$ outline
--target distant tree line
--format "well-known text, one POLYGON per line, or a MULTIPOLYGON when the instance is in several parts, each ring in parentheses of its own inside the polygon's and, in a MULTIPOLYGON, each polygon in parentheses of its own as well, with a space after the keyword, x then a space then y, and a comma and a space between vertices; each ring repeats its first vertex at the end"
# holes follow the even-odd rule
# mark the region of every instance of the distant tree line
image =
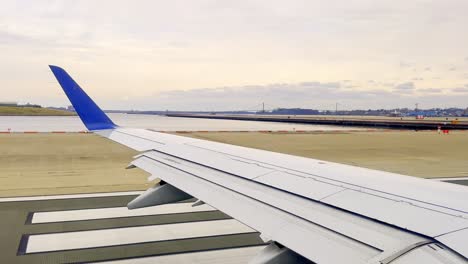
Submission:
POLYGON ((444 116, 454 116, 459 117, 464 116, 468 116, 468 108, 464 109, 458 108, 449 108, 441 109, 443 108, 420 109, 396 108, 398 109, 383 109, 351 110, 340 110, 338 111, 326 110, 306 109, 296 108, 280 108, 269 111, 261 112, 256 113, 258 114, 287 115, 345 115, 368 116, 392 116, 396 117, 415 116, 425 116, 429 117, 444 116))
POLYGON ((18 107, 29 107, 38 108, 42 108, 42 106, 37 104, 29 104, 31 103, 23 104, 19 104, 15 102, 0 102, 0 106, 18 107))

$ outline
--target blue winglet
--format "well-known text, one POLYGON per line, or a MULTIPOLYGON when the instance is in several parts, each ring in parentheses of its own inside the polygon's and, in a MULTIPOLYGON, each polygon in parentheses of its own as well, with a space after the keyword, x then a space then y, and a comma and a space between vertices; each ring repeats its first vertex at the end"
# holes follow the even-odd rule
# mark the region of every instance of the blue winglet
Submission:
POLYGON ((93 130, 112 129, 117 127, 109 118, 95 103, 81 88, 70 76, 66 71, 59 67, 51 65, 48 65, 53 73, 67 96, 75 109, 80 118, 88 130, 93 130))

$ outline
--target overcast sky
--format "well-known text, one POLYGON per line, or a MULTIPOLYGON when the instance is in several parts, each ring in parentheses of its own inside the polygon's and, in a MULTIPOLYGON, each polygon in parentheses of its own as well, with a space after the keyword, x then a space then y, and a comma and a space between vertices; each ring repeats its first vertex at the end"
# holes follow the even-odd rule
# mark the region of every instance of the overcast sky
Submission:
POLYGON ((334 109, 336 101, 342 109, 412 107, 417 103, 423 108, 438 107, 468 107, 468 0, 445 0, 433 1, 403 0, 381 1, 372 0, 322 1, 307 0, 223 1, 217 0, 177 1, 78 1, 46 1, 42 0, 8 1, 0 0, 0 100, 37 103, 45 105, 64 106, 69 104, 46 65, 53 64, 64 67, 98 104, 107 109, 236 110, 257 108, 264 101, 267 107, 293 107, 334 109))

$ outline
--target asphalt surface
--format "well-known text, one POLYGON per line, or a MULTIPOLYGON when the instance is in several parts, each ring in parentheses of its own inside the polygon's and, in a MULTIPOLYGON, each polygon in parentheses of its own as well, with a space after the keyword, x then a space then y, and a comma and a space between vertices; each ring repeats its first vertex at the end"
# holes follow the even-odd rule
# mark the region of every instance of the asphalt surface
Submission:
POLYGON ((120 259, 128 259, 145 256, 150 256, 228 248, 240 247, 264 244, 257 233, 240 234, 154 242, 93 248, 29 254, 25 253, 28 235, 75 231, 94 230, 101 229, 190 222, 229 219, 230 217, 218 211, 172 214, 152 216, 141 216, 107 219, 35 224, 30 223, 32 213, 43 211, 69 210, 114 207, 124 206, 136 196, 127 196, 71 199, 15 202, 0 202, 0 210, 1 214, 0 225, 0 263, 80 263, 94 261, 100 261, 120 259))

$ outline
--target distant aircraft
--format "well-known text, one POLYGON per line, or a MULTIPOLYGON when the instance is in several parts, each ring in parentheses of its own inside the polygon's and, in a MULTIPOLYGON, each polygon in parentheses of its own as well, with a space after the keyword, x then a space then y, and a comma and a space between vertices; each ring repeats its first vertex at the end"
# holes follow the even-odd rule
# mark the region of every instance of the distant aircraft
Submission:
POLYGON ((138 167, 150 173, 149 181, 160 179, 160 183, 149 189, 128 204, 128 209, 133 209, 176 202, 194 197, 198 199, 194 206, 207 203, 261 233, 261 238, 269 244, 250 263, 390 263, 394 264, 415 263, 467 263, 468 253, 468 187, 416 178, 397 174, 277 153, 139 129, 118 127, 61 67, 49 66, 83 122, 90 131, 141 152, 130 164, 128 168, 138 167))

